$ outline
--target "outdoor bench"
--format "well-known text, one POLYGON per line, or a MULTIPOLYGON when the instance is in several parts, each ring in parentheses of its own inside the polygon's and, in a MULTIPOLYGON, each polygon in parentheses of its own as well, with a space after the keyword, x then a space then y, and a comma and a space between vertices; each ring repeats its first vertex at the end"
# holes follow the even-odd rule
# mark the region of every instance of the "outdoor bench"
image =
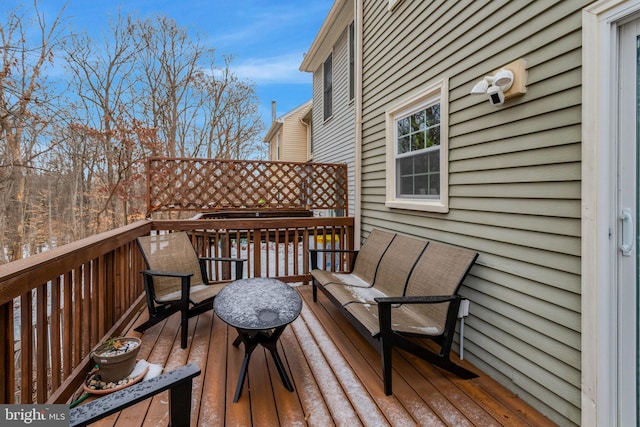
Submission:
POLYGON ((342 312, 355 327, 382 355, 382 366, 385 395, 392 394, 392 347, 398 347, 466 379, 478 376, 451 361, 450 355, 461 299, 458 290, 477 258, 477 252, 467 249, 374 229, 358 252, 335 249, 310 249, 313 300, 317 301, 317 289, 321 290, 342 312), (318 255, 322 252, 330 253, 327 257, 339 257, 341 252, 351 252, 354 257, 350 273, 318 269, 318 255), (436 353, 419 344, 415 337, 431 339, 440 345, 440 352, 436 353))

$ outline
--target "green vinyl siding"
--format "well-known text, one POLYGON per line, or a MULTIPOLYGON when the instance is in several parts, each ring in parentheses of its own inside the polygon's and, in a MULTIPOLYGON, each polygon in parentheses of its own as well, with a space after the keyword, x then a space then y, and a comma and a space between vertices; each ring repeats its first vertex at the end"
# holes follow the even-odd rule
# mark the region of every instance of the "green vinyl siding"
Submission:
POLYGON ((481 255, 460 293, 471 300, 471 313, 465 324, 465 358, 493 377, 560 425, 579 425, 580 417, 581 165, 581 10, 590 1, 403 1, 390 13, 384 1, 363 0, 362 124, 362 228, 364 237, 375 227, 476 249, 481 255), (442 78, 449 80, 449 213, 443 214, 386 208, 386 142, 385 111, 390 107, 442 78), (475 82, 504 65, 523 57, 527 62, 527 93, 495 108, 482 96, 468 95, 475 82))

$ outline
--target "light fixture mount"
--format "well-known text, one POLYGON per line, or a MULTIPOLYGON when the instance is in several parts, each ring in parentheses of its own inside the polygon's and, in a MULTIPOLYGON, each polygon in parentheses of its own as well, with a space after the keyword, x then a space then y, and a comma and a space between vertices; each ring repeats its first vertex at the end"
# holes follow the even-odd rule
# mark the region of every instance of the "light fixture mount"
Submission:
POLYGON ((526 80, 527 76, 525 59, 521 58, 497 70, 491 75, 486 76, 475 84, 469 94, 480 95, 487 95, 490 102, 494 106, 503 104, 505 100, 526 93, 526 80))

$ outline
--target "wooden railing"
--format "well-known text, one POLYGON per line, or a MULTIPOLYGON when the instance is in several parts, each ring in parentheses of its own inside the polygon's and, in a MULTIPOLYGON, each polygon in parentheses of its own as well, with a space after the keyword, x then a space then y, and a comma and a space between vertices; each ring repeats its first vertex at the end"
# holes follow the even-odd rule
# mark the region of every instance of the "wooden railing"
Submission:
MULTIPOLYGON (((90 351, 106 338, 121 333, 144 304, 144 292, 140 272, 143 267, 143 261, 135 243, 136 237, 156 232, 188 231, 200 256, 227 255, 249 259, 245 277, 277 277, 290 283, 310 280, 308 248, 321 245, 353 249, 353 218, 268 218, 260 219, 146 220, 18 261, 0 266, 0 342, 5 345, 0 352, 0 403, 67 403, 80 385, 91 364, 90 351)), ((231 273, 221 269, 211 280, 231 279, 231 273)), ((334 269, 346 264, 348 260, 328 259, 334 269)))
POLYGON ((70 397, 62 391, 81 385, 76 381, 88 368, 90 351, 106 336, 119 334, 138 307, 136 303, 143 290, 139 271, 144 264, 135 244, 135 238, 150 232, 152 223, 144 221, 130 226, 95 236, 18 261, 0 266, 0 340, 4 345, 0 355, 0 362, 4 374, 0 386, 0 401, 4 403, 44 403, 49 400, 58 401, 70 397))

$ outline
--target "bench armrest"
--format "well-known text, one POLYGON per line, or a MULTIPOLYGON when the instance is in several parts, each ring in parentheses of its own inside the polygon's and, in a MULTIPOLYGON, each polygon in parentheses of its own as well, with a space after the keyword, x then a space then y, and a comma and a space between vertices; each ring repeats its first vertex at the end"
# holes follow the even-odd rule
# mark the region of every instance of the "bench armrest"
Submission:
POLYGON ((188 425, 190 421, 184 422, 190 419, 192 383, 193 378, 201 374, 200 368, 195 364, 189 364, 180 368, 99 398, 84 405, 76 407, 70 410, 69 415, 70 426, 85 426, 120 411, 125 408, 152 397, 166 390, 170 390, 169 395, 169 425, 188 425))
POLYGON ((339 249, 311 249, 310 247, 309 252, 311 264, 311 270, 318 269, 318 253, 347 253, 354 254, 353 260, 350 267, 350 272, 353 268, 353 265, 358 254, 359 250, 339 249))
POLYGON ((456 295, 443 295, 439 296, 430 296, 390 297, 378 297, 373 299, 379 304, 401 304, 431 304, 447 302, 452 301, 457 299, 461 299, 461 297, 456 295))
POLYGON ((380 330, 382 335, 388 337, 392 333, 393 329, 391 309, 393 305, 416 304, 432 304, 450 302, 446 319, 444 335, 451 336, 455 329, 455 325, 457 321, 457 316, 462 298, 460 295, 443 295, 439 296, 421 296, 399 297, 379 297, 374 299, 378 304, 378 314, 380 330))

